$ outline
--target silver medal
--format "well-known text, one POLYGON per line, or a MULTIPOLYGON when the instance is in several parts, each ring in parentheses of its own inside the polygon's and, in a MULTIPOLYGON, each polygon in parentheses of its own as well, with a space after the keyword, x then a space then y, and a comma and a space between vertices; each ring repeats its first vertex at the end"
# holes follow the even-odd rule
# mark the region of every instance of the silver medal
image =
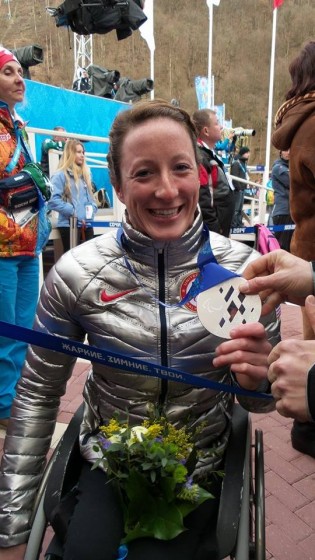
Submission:
POLYGON ((230 339, 230 331, 235 327, 243 324, 257 322, 261 314, 261 301, 259 295, 246 295, 241 293, 237 287, 245 281, 240 277, 234 277, 198 294, 197 299, 197 311, 200 321, 208 331, 216 336, 227 339, 230 339))

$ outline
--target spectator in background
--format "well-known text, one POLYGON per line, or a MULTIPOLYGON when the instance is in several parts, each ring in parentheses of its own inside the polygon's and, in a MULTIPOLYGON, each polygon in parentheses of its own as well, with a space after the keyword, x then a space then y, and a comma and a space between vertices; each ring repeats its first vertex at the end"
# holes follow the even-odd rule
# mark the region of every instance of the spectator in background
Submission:
POLYGON ((201 185, 200 191, 199 202, 204 221, 211 231, 215 231, 229 238, 235 206, 233 188, 229 181, 225 171, 223 162, 214 151, 215 145, 221 138, 221 132, 222 128, 218 120, 218 117, 215 111, 210 109, 202 109, 195 112, 192 117, 198 136, 197 144, 202 163, 208 174, 208 185, 201 185))
MULTIPOLYGON (((238 179, 232 179, 233 184, 234 188, 235 208, 234 215, 232 223, 232 227, 242 227, 243 225, 242 216, 244 200, 245 191, 247 184, 237 180, 238 179)), ((230 172, 232 176, 238 177, 241 179, 248 180, 249 178, 247 168, 247 164, 249 157, 250 153, 250 149, 243 145, 240 149, 238 154, 235 158, 232 163, 230 172)))
MULTIPOLYGON (((44 173, 48 176, 50 176, 49 163, 49 150, 54 149, 59 151, 63 151, 66 140, 66 137, 57 136, 53 136, 52 139, 48 138, 43 141, 41 148, 41 160, 40 164, 44 173)), ((65 128, 61 126, 55 126, 53 130, 60 132, 65 132, 65 128)))
POLYGON ((265 198, 266 204, 266 213, 268 216, 268 226, 272 226, 273 224, 272 213, 274 205, 274 200, 275 200, 274 196, 274 192, 272 184, 271 173, 269 173, 269 177, 266 186, 265 198))
MULTIPOLYGON (((46 216, 46 206, 40 195, 33 194, 30 199, 15 207, 10 206, 7 198, 1 198, 0 209, 0 319, 4 322, 28 328, 32 328, 39 292, 39 256, 49 237, 50 226, 46 216)), ((5 182, 23 170, 25 164, 33 161, 25 128, 25 124, 17 114, 15 108, 16 104, 24 101, 25 85, 23 78, 23 70, 19 62, 11 52, 0 46, 0 179, 5 182)), ((1 336, 0 341, 0 426, 6 427, 10 414, 16 386, 25 360, 27 343, 1 336)))
POLYGON ((57 172, 52 176, 51 180, 53 187, 52 197, 49 202, 49 209, 58 212, 57 227, 62 240, 64 253, 70 249, 70 217, 77 217, 78 241, 80 243, 93 238, 94 232, 91 223, 97 210, 97 205, 94 197, 90 171, 85 161, 85 149, 83 144, 79 140, 71 139, 66 142, 57 172))
POLYGON ((234 131, 230 131, 227 137, 222 139, 215 144, 215 151, 222 160, 224 164, 229 164, 233 158, 233 156, 236 147, 235 144, 236 137, 234 135, 234 131))
MULTIPOLYGON (((278 149, 284 151, 290 150, 290 210, 292 218, 296 226, 292 238, 290 249, 291 253, 308 261, 315 260, 315 109, 315 41, 309 41, 302 49, 295 59, 290 63, 289 68, 292 84, 286 95, 286 101, 278 110, 275 119, 276 129, 272 137, 273 145, 278 149)), ((315 440, 315 423, 309 424, 306 431, 304 424, 294 421, 291 437, 293 447, 304 452, 307 443, 315 440)), ((302 307, 304 340, 314 340, 315 334, 303 307, 302 307)))
MULTIPOLYGON (((275 162, 272 168, 271 177, 275 200, 272 215, 272 220, 274 225, 281 225, 294 224, 290 214, 290 204, 289 199, 290 187, 289 164, 289 158, 290 150, 280 151, 280 157, 275 162)), ((292 230, 282 231, 275 231, 275 236, 278 240, 281 248, 287 251, 290 251, 290 245, 293 232, 293 228, 292 230)))
POLYGON ((91 84, 90 84, 88 72, 87 73, 86 69, 82 69, 80 75, 78 79, 74 81, 73 86, 73 90, 76 91, 84 93, 89 93, 91 89, 91 84))

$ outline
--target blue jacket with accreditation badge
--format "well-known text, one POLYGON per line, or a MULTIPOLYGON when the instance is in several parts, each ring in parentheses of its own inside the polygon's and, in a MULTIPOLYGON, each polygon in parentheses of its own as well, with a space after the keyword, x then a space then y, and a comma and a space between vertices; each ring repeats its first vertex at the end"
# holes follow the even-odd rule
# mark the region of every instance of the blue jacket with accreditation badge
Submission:
POLYGON ((72 172, 69 170, 71 197, 66 197, 65 194, 66 178, 63 170, 58 171, 52 176, 51 181, 53 188, 52 196, 48 204, 49 210, 53 210, 58 212, 57 227, 70 227, 70 217, 77 217, 78 221, 78 228, 82 225, 83 220, 88 227, 92 221, 98 208, 93 196, 90 192, 87 185, 81 177, 78 182, 78 187, 76 184, 72 172), (92 216, 87 219, 86 212, 86 206, 92 206, 92 216))

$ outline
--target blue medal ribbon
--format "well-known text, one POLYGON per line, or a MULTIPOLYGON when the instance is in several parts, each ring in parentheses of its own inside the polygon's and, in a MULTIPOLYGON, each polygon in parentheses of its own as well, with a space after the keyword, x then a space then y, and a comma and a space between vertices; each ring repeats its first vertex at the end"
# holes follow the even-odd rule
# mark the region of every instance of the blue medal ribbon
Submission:
MULTIPOLYGON (((161 305, 165 307, 181 307, 194 298, 200 293, 223 282, 232 278, 239 277, 239 275, 219 265, 213 253, 210 242, 209 229, 204 225, 203 234, 204 242, 198 255, 197 264, 200 272, 193 282, 188 292, 180 302, 175 304, 167 304, 152 296, 151 297, 161 305)), ((145 291, 149 291, 147 289, 139 279, 129 260, 125 253, 124 256, 125 262, 128 269, 145 291)), ((123 252, 123 230, 121 226, 117 232, 116 240, 123 252)))
POLYGON ((202 388, 206 388, 217 391, 222 391, 233 394, 266 399, 273 399, 272 395, 248 390, 241 387, 218 382, 200 377, 174 368, 170 368, 121 354, 108 351, 104 349, 71 340, 67 338, 51 335, 0 321, 0 336, 22 341, 32 345, 53 350, 62 353, 78 358, 78 357, 116 369, 123 371, 140 375, 146 375, 171 381, 183 383, 202 388))

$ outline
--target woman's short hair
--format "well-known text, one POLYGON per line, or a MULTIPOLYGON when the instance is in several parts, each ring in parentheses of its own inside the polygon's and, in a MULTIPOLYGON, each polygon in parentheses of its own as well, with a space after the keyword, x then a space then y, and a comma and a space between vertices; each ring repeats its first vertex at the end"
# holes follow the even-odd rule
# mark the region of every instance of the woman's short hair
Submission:
POLYGON ((315 41, 311 41, 304 45, 304 46, 296 58, 289 64, 289 72, 291 76, 292 83, 291 87, 287 93, 285 98, 288 100, 294 97, 304 95, 312 91, 315 91, 315 41))
POLYGON ((122 144, 127 134, 135 127, 142 124, 147 121, 162 118, 167 118, 179 123, 185 128, 191 140, 197 162, 197 154, 196 141, 197 139, 195 127, 188 113, 180 107, 176 107, 166 101, 159 99, 139 102, 133 106, 130 110, 123 111, 116 116, 109 134, 110 142, 109 151, 107 157, 111 180, 113 185, 119 184, 121 180, 121 171, 120 173, 122 144))

